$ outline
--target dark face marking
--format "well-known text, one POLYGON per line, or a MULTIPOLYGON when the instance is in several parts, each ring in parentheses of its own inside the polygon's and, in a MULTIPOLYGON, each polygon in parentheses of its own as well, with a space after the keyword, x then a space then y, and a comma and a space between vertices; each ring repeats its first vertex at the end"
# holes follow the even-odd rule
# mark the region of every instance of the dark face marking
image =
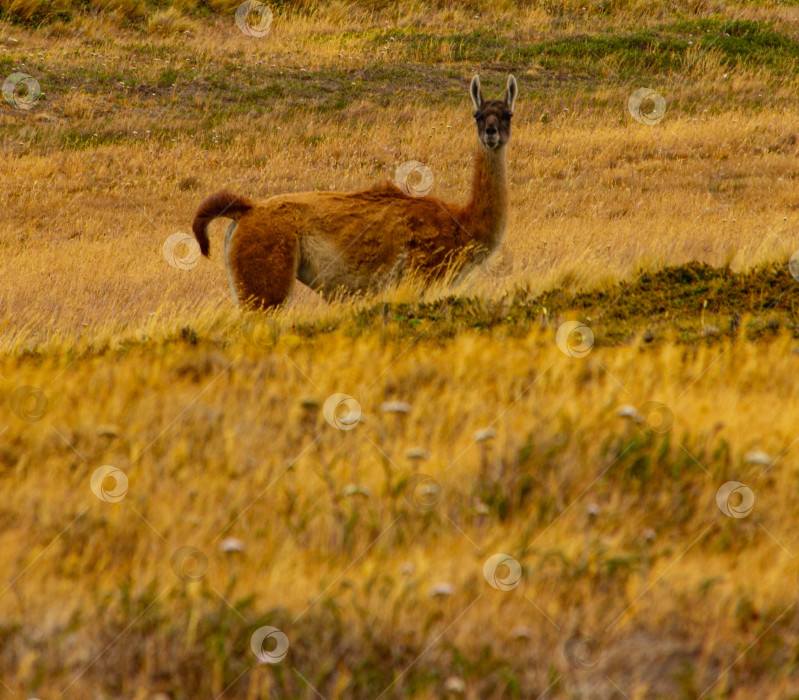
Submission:
POLYGON ((508 143, 510 137, 512 113, 507 103, 501 100, 489 100, 482 103, 479 110, 474 115, 476 120, 479 140, 487 147, 493 149, 508 143))

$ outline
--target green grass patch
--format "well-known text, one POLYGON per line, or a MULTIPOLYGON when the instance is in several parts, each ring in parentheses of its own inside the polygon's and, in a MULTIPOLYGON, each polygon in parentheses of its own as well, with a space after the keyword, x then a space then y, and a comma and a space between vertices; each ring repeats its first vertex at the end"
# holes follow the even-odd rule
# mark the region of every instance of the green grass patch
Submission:
MULTIPOLYGON (((654 272, 643 272, 630 283, 618 283, 604 289, 572 293, 567 283, 539 295, 519 289, 508 306, 482 299, 451 297, 428 303, 406 304, 383 304, 355 313, 356 325, 366 332, 384 318, 391 318, 411 337, 417 334, 420 321, 432 336, 447 338, 463 327, 484 330, 501 327, 512 333, 523 335, 535 324, 557 326, 566 317, 577 317, 593 329, 597 345, 616 345, 629 342, 641 334, 646 342, 670 339, 683 343, 714 342, 724 338, 735 339, 743 332, 751 340, 768 340, 782 328, 799 338, 799 283, 789 273, 787 265, 772 264, 740 274, 698 263, 691 263, 654 272)), ((308 326, 300 330, 308 336, 318 332, 319 328, 308 326)))
POLYGON ((519 66, 536 62, 549 69, 567 69, 580 73, 603 74, 603 61, 610 57, 618 58, 620 76, 669 73, 684 68, 688 50, 693 48, 717 50, 730 65, 759 65, 775 71, 788 70, 796 73, 799 56, 799 41, 764 22, 738 20, 730 21, 720 18, 677 20, 671 23, 619 32, 587 33, 535 42, 525 42, 509 36, 503 36, 498 30, 448 34, 433 33, 409 28, 348 33, 354 38, 370 39, 375 49, 390 43, 393 50, 431 64, 453 61, 490 64, 499 62, 519 66), (445 45, 449 47, 449 52, 442 51, 445 45))

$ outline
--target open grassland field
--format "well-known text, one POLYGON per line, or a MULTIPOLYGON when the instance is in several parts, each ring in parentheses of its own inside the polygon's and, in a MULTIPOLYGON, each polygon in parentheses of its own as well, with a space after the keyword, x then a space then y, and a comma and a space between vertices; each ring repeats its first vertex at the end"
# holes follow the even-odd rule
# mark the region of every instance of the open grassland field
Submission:
POLYGON ((21 72, 31 79, 0 104, 0 697, 53 699, 340 698, 799 698, 799 265, 789 261, 799 245, 799 7, 793 2, 559 0, 532 2, 275 3, 268 33, 249 36, 235 22, 236 1, 0 0, 0 80, 21 72), (510 72, 519 80, 519 95, 508 156, 511 209, 503 250, 457 284, 405 281, 378 294, 324 301, 299 284, 288 308, 250 313, 232 303, 222 259, 223 222, 212 223, 209 260, 182 242, 201 199, 223 186, 258 200, 284 191, 356 189, 393 178, 401 164, 417 160, 431 170, 437 198, 466 201, 476 140, 468 84, 478 72, 488 96, 500 95, 510 72), (628 99, 643 87, 656 93, 637 108, 628 99))

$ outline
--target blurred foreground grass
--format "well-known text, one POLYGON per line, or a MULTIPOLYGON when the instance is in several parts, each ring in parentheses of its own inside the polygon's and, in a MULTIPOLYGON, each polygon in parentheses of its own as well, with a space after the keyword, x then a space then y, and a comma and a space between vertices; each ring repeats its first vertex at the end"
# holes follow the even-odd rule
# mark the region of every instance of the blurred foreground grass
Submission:
MULTIPOLYGON (((2 359, 4 418, 0 473, 6 494, 0 549, 8 581, 1 597, 0 667, 7 689, 41 695, 148 697, 163 691, 174 697, 307 697, 311 686, 325 697, 438 697, 462 686, 467 697, 616 697, 709 697, 787 697, 799 691, 795 681, 797 571, 795 517, 797 399, 794 290, 775 291, 770 270, 758 294, 755 275, 728 278, 726 293, 743 317, 734 333, 714 327, 699 294, 684 314, 675 299, 691 299, 691 286, 674 279, 719 281, 725 276, 700 270, 668 270, 648 282, 659 291, 672 290, 671 319, 660 319, 657 340, 621 313, 597 323, 594 347, 578 354, 576 340, 557 342, 556 331, 567 318, 587 318, 570 294, 551 317, 532 304, 524 322, 519 298, 501 316, 477 300, 438 301, 434 315, 426 305, 390 304, 341 315, 334 325, 301 325, 282 317, 204 315, 182 331, 80 346, 16 352, 2 359), (279 664, 258 664, 250 637, 262 627, 275 627, 288 638, 289 652, 279 664), (734 480, 754 494, 754 508, 734 493, 717 504, 718 489, 734 480), (106 496, 91 476, 102 466, 125 475, 105 479, 106 496), (680 342, 689 326, 694 340, 680 342)), ((657 294, 622 295, 613 308, 653 302, 657 294)))

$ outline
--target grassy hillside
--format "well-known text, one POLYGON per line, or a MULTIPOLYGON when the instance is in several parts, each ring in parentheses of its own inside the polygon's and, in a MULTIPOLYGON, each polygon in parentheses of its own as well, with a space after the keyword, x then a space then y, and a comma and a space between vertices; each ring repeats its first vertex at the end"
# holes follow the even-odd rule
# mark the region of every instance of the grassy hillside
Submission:
POLYGON ((0 0, 0 80, 21 72, 36 81, 0 104, 0 407, 0 696, 43 698, 799 698, 796 519, 799 332, 797 181, 799 11, 795 3, 739 2, 272 3, 273 23, 263 37, 247 36, 235 23, 236 3, 0 0), (172 236, 187 233, 200 200, 223 186, 259 199, 284 191, 357 188, 394 176, 404 161, 420 160, 433 171, 435 196, 465 201, 475 145, 468 82, 478 72, 488 96, 499 95, 511 71, 521 87, 509 153, 511 216, 504 247, 497 258, 454 286, 407 280, 377 295, 323 302, 301 287, 289 308, 265 315, 233 307, 221 259, 223 223, 211 226, 211 259, 196 261, 172 236), (659 114, 629 98, 644 87, 663 97, 659 114))

